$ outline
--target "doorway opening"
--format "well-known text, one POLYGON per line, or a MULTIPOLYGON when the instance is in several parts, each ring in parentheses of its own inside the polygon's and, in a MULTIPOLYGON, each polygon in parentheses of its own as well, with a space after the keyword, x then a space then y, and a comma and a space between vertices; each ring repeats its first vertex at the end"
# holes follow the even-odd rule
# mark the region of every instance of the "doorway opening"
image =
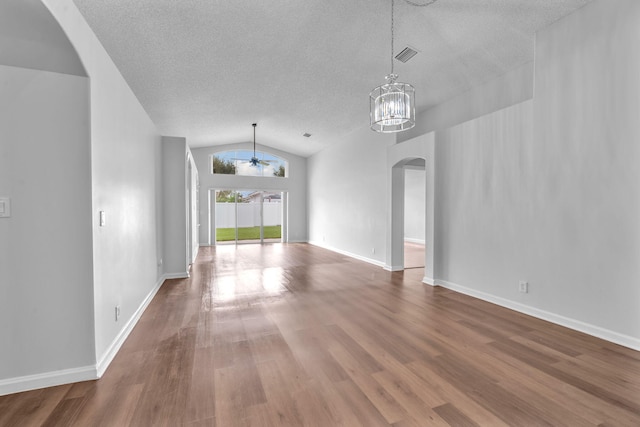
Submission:
POLYGON ((425 196, 426 192, 425 163, 424 159, 418 158, 403 165, 404 173, 404 240, 404 260, 403 264, 405 269, 425 267, 425 196))
POLYGON ((283 205, 284 193, 275 191, 255 190, 216 190, 212 208, 214 215, 214 240, 216 245, 226 244, 269 243, 278 243, 283 241, 283 205))

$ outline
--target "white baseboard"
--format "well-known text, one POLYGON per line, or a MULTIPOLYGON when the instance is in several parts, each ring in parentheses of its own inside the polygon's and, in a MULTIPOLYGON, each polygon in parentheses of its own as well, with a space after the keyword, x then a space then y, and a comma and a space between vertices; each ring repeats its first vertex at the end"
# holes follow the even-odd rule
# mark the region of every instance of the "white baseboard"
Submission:
MULTIPOLYGON (((285 243, 307 243, 314 244, 306 240, 290 240, 285 243)), ((320 245, 315 245, 318 246, 320 245)))
POLYGON ((185 279, 190 277, 190 276, 189 272, 180 272, 178 273, 167 273, 163 275, 163 281, 169 279, 185 279))
POLYGON ((157 282, 152 290, 147 295, 133 315, 128 321, 116 337, 102 357, 98 361, 96 366, 97 378, 101 378, 104 373, 139 320, 147 307, 155 296, 162 285, 167 278, 164 274, 157 282))
POLYGON ((640 339, 622 334, 593 325, 574 319, 569 318, 500 297, 495 296, 490 294, 443 280, 436 280, 434 285, 439 286, 489 302, 522 313, 556 324, 603 339, 635 350, 640 351, 640 339))
POLYGON ((84 381, 95 380, 99 379, 104 373, 111 362, 153 298, 164 282, 168 277, 162 276, 112 343, 96 365, 48 372, 0 380, 0 396, 48 387, 50 387, 84 381))
POLYGON ((434 279, 426 276, 424 276, 422 280, 422 283, 432 286, 436 286, 436 283, 434 279))
POLYGON ((404 240, 406 242, 418 244, 425 246, 425 240, 423 239, 418 239, 405 237, 404 240))
POLYGON ((402 271, 404 270, 404 266, 394 266, 386 265, 387 264, 383 265, 384 270, 390 271, 393 272, 398 271, 402 271))
POLYGON ((98 379, 97 378, 96 366, 86 366, 84 367, 67 369, 63 370, 47 372, 39 374, 30 375, 0 380, 0 396, 48 387, 58 386, 64 384, 98 379))
POLYGON ((346 251, 342 250, 326 245, 321 242, 309 241, 308 243, 312 245, 317 246, 349 257, 381 267, 385 266, 383 262, 369 258, 346 251))

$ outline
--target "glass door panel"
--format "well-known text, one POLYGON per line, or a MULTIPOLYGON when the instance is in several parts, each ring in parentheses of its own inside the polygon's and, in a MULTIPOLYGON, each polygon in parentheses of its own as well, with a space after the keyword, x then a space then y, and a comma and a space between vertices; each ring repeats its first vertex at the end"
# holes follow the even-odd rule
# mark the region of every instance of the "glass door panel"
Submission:
POLYGON ((253 190, 244 190, 238 192, 237 201, 237 215, 238 243, 261 243, 261 212, 262 192, 253 190))
POLYGON ((265 191, 263 194, 263 233, 264 237, 263 241, 266 243, 282 242, 282 192, 269 192, 265 191))
POLYGON ((217 190, 215 193, 215 226, 216 244, 235 244, 237 238, 236 201, 237 192, 230 190, 217 190))
POLYGON ((283 213, 281 192, 271 192, 256 190, 216 190, 215 215, 216 244, 253 243, 273 243, 282 241, 282 219, 283 213))

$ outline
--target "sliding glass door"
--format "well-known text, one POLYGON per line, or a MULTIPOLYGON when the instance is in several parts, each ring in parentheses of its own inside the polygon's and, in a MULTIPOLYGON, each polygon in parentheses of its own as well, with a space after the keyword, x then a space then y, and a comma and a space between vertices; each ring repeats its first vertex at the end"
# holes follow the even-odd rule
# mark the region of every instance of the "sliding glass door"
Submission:
POLYGON ((262 243, 282 242, 282 193, 257 190, 217 190, 215 194, 215 220, 216 244, 262 243))

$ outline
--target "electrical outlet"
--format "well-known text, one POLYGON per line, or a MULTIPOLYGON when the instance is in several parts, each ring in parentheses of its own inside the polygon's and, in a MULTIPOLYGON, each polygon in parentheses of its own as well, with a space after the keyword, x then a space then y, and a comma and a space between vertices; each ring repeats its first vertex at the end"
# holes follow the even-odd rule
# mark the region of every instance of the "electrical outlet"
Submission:
POLYGON ((519 291, 522 293, 528 293, 528 282, 524 281, 520 281, 519 284, 519 291))
POLYGON ((160 258, 157 263, 158 268, 159 267, 163 265, 163 260, 164 259, 160 258))
POLYGON ((115 320, 118 321, 120 317, 121 311, 121 309, 119 305, 115 306, 115 320))
POLYGON ((373 253, 371 254, 375 254, 375 248, 376 247, 372 248, 371 252, 373 253))

